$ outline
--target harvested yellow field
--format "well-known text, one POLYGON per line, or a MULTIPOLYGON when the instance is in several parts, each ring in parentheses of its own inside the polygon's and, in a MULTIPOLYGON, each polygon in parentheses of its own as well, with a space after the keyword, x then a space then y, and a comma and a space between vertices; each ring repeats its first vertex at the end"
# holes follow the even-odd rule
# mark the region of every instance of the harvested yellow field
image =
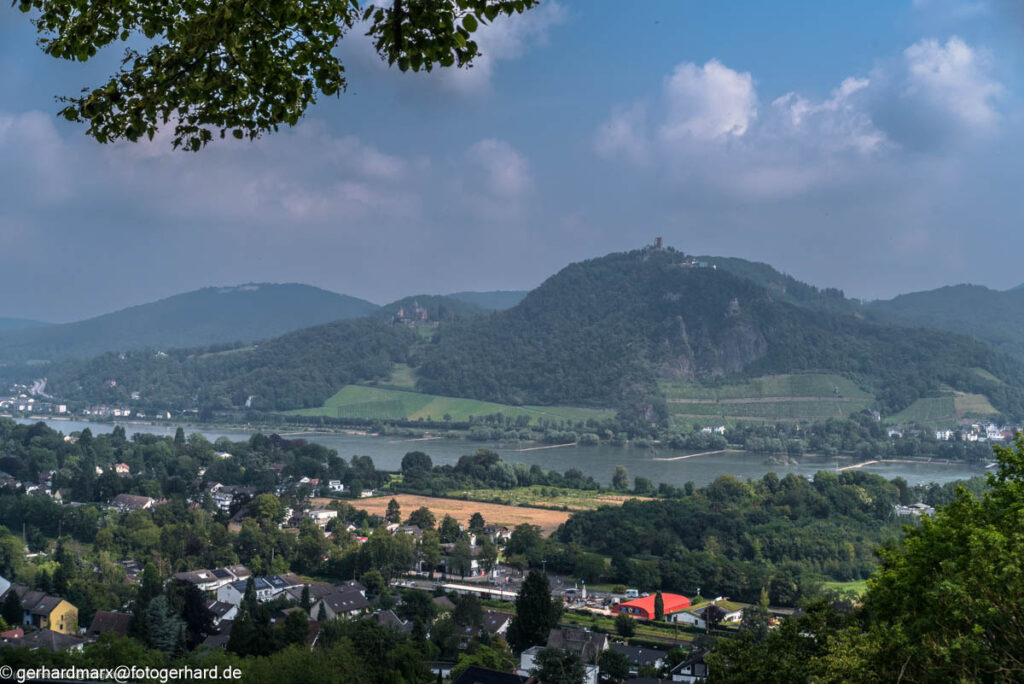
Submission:
POLYGON ((399 494, 392 497, 386 496, 369 498, 350 502, 356 507, 375 515, 384 516, 390 499, 395 498, 400 505, 403 518, 419 507, 425 507, 431 510, 439 521, 447 514, 459 521, 468 524, 470 517, 478 511, 488 524, 504 525, 511 528, 524 523, 537 525, 546 536, 569 518, 570 512, 559 511, 444 498, 439 498, 405 494, 399 494))

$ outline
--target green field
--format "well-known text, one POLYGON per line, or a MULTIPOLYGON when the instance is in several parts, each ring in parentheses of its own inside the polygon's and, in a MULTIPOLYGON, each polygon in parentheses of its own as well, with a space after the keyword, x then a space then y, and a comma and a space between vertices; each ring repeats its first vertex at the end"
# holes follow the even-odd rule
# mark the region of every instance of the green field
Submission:
POLYGON ((769 421, 816 421, 836 417, 843 417, 869 407, 874 401, 873 396, 860 388, 851 380, 835 374, 791 374, 760 377, 743 383, 713 386, 684 381, 666 381, 659 384, 666 399, 674 423, 679 424, 703 418, 713 418, 726 422, 742 420, 769 421))
POLYGON ((918 399, 902 411, 888 418, 887 422, 895 424, 919 424, 929 427, 945 427, 961 417, 993 415, 999 413, 984 395, 957 392, 942 396, 918 399))
POLYGON ((322 407, 295 410, 287 412, 295 415, 388 420, 442 420, 448 415, 452 421, 466 421, 471 416, 481 416, 499 413, 512 417, 527 416, 534 422, 541 418, 552 420, 584 421, 592 418, 600 420, 614 417, 614 411, 571 407, 513 406, 461 398, 446 397, 396 389, 355 385, 348 385, 327 400, 322 407))
POLYGON ((493 503, 500 502, 509 505, 526 505, 558 508, 565 507, 575 510, 595 509, 604 506, 618 506, 628 499, 647 499, 647 497, 637 497, 629 495, 602 493, 592 490, 583 490, 566 488, 535 486, 502 489, 453 490, 445 495, 454 498, 464 498, 477 501, 493 503))
POLYGON ((867 580, 856 580, 847 582, 829 581, 822 582, 822 588, 827 591, 834 591, 842 595, 846 595, 851 594, 858 597, 863 596, 867 589, 867 580))

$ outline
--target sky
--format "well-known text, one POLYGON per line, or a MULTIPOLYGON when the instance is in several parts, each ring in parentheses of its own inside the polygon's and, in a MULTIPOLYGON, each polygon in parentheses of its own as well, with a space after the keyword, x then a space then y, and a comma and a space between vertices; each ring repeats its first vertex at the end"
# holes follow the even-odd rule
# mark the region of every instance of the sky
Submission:
POLYGON ((313 105, 299 125, 255 141, 216 141, 198 154, 175 151, 164 134, 150 142, 101 145, 84 135, 84 126, 57 120, 55 98, 104 81, 117 65, 121 47, 112 47, 86 63, 58 61, 41 53, 29 17, 0 2, 0 315, 58 322, 75 320, 206 286, 259 282, 301 282, 382 303, 410 294, 533 288, 568 263, 643 246, 658 236, 682 252, 760 260, 815 286, 842 288, 848 296, 875 299, 967 281, 1002 290, 1022 283, 1024 168, 1024 13, 1013 0, 699 1, 544 0, 533 11, 480 28, 481 56, 473 67, 407 75, 385 66, 359 31, 348 34, 337 49, 348 74, 348 91, 313 105))

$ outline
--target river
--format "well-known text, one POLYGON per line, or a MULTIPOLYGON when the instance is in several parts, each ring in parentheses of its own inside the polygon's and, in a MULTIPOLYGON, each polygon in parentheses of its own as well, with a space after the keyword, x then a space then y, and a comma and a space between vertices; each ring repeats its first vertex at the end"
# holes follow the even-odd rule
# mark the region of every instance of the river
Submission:
MULTIPOLYGON (((367 436, 352 434, 280 433, 289 437, 301 437, 336 450, 341 457, 349 458, 354 455, 369 455, 379 469, 398 470, 404 453, 417 449, 429 454, 435 464, 453 464, 460 456, 481 448, 493 449, 508 463, 538 464, 545 470, 565 471, 574 467, 605 485, 609 484, 617 465, 625 466, 631 477, 642 476, 657 484, 663 482, 678 486, 690 481, 699 486, 706 485, 722 474, 731 474, 741 478, 759 478, 767 473, 811 475, 820 470, 832 470, 854 464, 855 460, 805 456, 799 459, 799 465, 768 465, 764 456, 742 452, 722 452, 676 460, 659 460, 684 454, 673 450, 607 446, 572 446, 536 449, 536 443, 501 443, 443 439, 416 440, 391 436, 367 436)), ((981 474, 981 469, 964 464, 885 462, 862 466, 862 470, 891 478, 901 476, 911 485, 930 482, 942 483, 981 474)), ((252 433, 241 429, 223 429, 207 426, 185 426, 186 433, 199 432, 212 442, 222 437, 235 441, 246 441, 252 433)), ((115 426, 111 423, 91 423, 63 420, 44 420, 54 429, 66 434, 89 427, 94 434, 109 433, 115 426)), ((153 425, 142 423, 124 423, 127 434, 144 433, 172 436, 177 428, 172 425, 153 425)), ((39 422, 19 418, 22 423, 39 422)))

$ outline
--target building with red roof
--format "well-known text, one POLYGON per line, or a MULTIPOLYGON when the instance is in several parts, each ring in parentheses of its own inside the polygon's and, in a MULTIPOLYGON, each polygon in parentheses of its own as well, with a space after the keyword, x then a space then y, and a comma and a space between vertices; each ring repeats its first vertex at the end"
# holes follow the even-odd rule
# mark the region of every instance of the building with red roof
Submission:
MULTIPOLYGON (((649 595, 613 606, 612 610, 613 614, 624 613, 634 618, 651 620, 655 619, 655 603, 656 595, 649 595)), ((691 604, 690 600, 684 596, 670 593, 662 593, 664 616, 687 609, 691 604)))

